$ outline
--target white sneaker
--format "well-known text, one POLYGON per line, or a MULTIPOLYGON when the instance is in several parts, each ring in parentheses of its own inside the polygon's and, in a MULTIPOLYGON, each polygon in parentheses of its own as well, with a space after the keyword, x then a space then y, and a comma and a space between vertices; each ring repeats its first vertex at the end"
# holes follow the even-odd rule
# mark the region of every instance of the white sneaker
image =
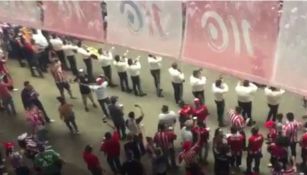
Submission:
POLYGON ((54 119, 50 119, 50 123, 52 123, 56 121, 54 119))
POLYGON ((78 131, 73 132, 78 135, 81 133, 78 131))
POLYGON ((19 90, 20 89, 14 88, 13 89, 14 93, 15 92, 19 90))

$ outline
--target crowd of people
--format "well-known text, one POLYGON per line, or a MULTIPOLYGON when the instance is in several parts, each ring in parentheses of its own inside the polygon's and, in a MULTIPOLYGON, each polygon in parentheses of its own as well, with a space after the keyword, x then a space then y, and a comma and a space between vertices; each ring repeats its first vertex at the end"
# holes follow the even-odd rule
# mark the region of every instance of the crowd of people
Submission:
MULTIPOLYGON (((194 104, 186 104, 182 97, 184 88, 185 76, 176 62, 172 64, 168 71, 172 81, 175 101, 181 109, 177 112, 171 111, 167 105, 162 106, 157 125, 157 132, 151 136, 145 136, 142 130, 142 122, 145 116, 141 105, 135 104, 139 113, 132 111, 125 114, 124 107, 117 96, 108 96, 107 89, 118 87, 112 78, 113 67, 118 72, 120 91, 134 94, 135 96, 144 97, 148 94, 143 91, 140 74, 141 64, 138 58, 128 58, 128 50, 122 55, 113 55, 114 47, 108 50, 91 48, 86 46, 79 40, 67 37, 62 37, 52 33, 34 29, 29 34, 20 28, 7 26, 3 31, 2 51, 0 53, 0 91, 1 109, 11 115, 16 115, 16 111, 12 91, 17 91, 14 87, 13 80, 5 64, 8 58, 17 58, 21 67, 28 67, 33 77, 43 77, 49 70, 59 91, 57 99, 59 103, 58 112, 71 134, 80 134, 74 112, 74 106, 67 101, 65 90, 71 99, 76 99, 70 88, 72 82, 78 83, 85 111, 89 111, 88 99, 95 109, 98 103, 103 113, 101 118, 106 125, 110 126, 110 132, 105 133, 100 149, 104 154, 108 164, 114 174, 130 175, 142 175, 147 174, 164 175, 168 174, 169 170, 178 168, 178 164, 184 164, 186 175, 200 175, 205 174, 202 168, 207 166, 208 162, 207 158, 211 149, 214 156, 214 171, 216 175, 228 175, 240 168, 245 150, 247 152, 245 174, 260 174, 260 163, 262 159, 262 149, 267 143, 267 152, 271 154, 270 167, 273 175, 295 174, 299 172, 306 173, 307 149, 307 132, 300 138, 298 133, 302 130, 307 131, 307 124, 303 124, 295 120, 295 115, 291 112, 284 114, 278 112, 279 103, 285 90, 274 87, 265 87, 264 91, 266 96, 269 109, 265 126, 268 130, 267 136, 260 132, 252 115, 253 94, 257 91, 258 87, 253 83, 247 80, 239 81, 235 88, 238 98, 238 105, 225 114, 225 103, 224 94, 229 91, 229 87, 221 76, 212 85, 211 90, 214 95, 218 125, 214 132, 212 139, 207 121, 210 113, 206 105, 207 100, 205 94, 206 77, 202 75, 202 69, 194 70, 189 80, 194 98, 194 104), (93 59, 101 63, 103 74, 96 76, 93 71, 93 59), (181 129, 181 146, 176 146, 174 142, 178 137, 174 130, 178 122, 181 129), (145 168, 141 160, 146 154, 151 163, 151 169, 145 173, 145 168), (82 54, 85 70, 77 68, 76 54, 82 54), (297 167, 297 144, 301 146, 302 162, 297 167), (230 120, 229 133, 224 133, 222 128, 226 127, 225 120, 230 120), (125 161, 121 160, 121 147, 123 143, 125 161), (251 136, 246 136, 250 126, 251 136), (93 91, 96 96, 97 101, 94 100, 93 91), (208 145, 212 141, 212 148, 208 145), (69 70, 73 76, 69 76, 69 70)), ((63 163, 58 153, 48 147, 48 139, 45 125, 54 121, 47 113, 36 89, 29 80, 24 80, 24 87, 21 91, 21 97, 25 112, 25 117, 31 129, 31 139, 23 138, 23 149, 36 149, 35 155, 30 157, 33 162, 34 172, 23 163, 24 155, 19 152, 13 143, 5 143, 6 157, 11 163, 17 175, 27 175, 35 173, 42 175, 60 175, 63 163)), ((149 54, 148 61, 150 72, 152 76, 157 97, 163 98, 163 90, 161 86, 161 71, 162 57, 149 54)), ((105 174, 105 166, 101 166, 99 159, 93 152, 93 146, 86 145, 82 156, 90 172, 94 175, 100 175, 105 174)))

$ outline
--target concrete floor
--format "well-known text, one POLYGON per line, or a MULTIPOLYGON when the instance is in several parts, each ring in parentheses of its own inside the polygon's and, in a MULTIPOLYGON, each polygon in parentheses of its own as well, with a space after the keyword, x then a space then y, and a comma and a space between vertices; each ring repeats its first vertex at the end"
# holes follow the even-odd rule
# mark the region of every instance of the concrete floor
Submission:
MULTIPOLYGON (((103 167, 108 170, 107 174, 111 174, 108 166, 102 153, 99 152, 99 146, 105 132, 111 129, 101 122, 102 112, 99 107, 98 109, 90 108, 90 112, 85 112, 77 84, 72 84, 73 93, 79 99, 73 100, 69 100, 74 106, 76 114, 76 120, 81 132, 79 136, 71 136, 63 122, 59 118, 57 109, 58 103, 55 97, 59 95, 59 93, 50 74, 46 74, 45 79, 37 78, 32 78, 29 69, 19 67, 16 61, 12 60, 8 64, 11 74, 14 79, 16 88, 22 89, 23 85, 23 81, 28 80, 31 82, 40 94, 40 98, 44 105, 50 117, 57 120, 48 126, 50 142, 66 162, 63 175, 85 175, 89 174, 83 161, 81 155, 83 149, 86 144, 90 144, 94 146, 95 152, 100 158, 103 167)), ((145 111, 144 126, 144 131, 146 136, 153 136, 156 130, 158 115, 163 104, 169 105, 170 109, 177 111, 178 108, 174 102, 173 96, 173 92, 170 81, 170 77, 167 70, 171 63, 176 60, 169 58, 163 59, 162 78, 162 87, 164 90, 164 98, 156 98, 153 80, 148 69, 146 53, 142 52, 130 51, 129 56, 133 57, 141 54, 142 73, 141 77, 143 89, 148 94, 145 98, 136 97, 132 94, 123 93, 117 88, 107 90, 110 95, 118 95, 121 103, 123 103, 126 113, 134 109, 133 105, 136 103, 141 105, 145 111)), ((24 114, 20 96, 20 91, 13 93, 16 106, 17 106, 18 115, 13 117, 0 113, 0 138, 1 142, 11 140, 15 140, 18 135, 26 131, 27 128, 23 114, 24 114)), ((207 77, 206 94, 206 100, 210 113, 208 126, 213 130, 217 127, 215 106, 211 90, 211 85, 220 74, 214 71, 204 69, 203 74, 207 77)), ((266 131, 262 126, 266 118, 267 110, 268 110, 263 90, 259 89, 255 96, 253 106, 253 116, 261 130, 265 135, 266 131)), ((293 111, 299 119, 303 115, 304 111, 301 96, 289 93, 286 93, 280 106, 280 112, 286 112, 293 111)), ((224 75, 224 79, 230 88, 230 92, 226 94, 226 108, 227 110, 235 106, 237 101, 234 89, 238 79, 224 75)), ((184 86, 184 100, 190 103, 193 99, 189 82, 189 76, 196 67, 182 63, 180 66, 185 74, 187 80, 184 86)), ((263 148, 264 156, 261 163, 261 174, 269 174, 270 170, 266 166, 269 160, 265 145, 263 148)), ((212 153, 210 150, 209 159, 209 165, 204 169, 210 173, 206 174, 212 174, 212 169, 213 163, 212 153)), ((95 72, 98 74, 102 72, 99 63, 95 62, 95 72)), ((175 129, 179 137, 176 142, 179 148, 180 138, 179 125, 175 129)), ((78 58, 78 68, 85 67, 82 61, 82 59, 78 58)), ((116 52, 123 53, 125 49, 116 46, 116 52)), ((116 83, 118 83, 118 79, 117 75, 113 70, 113 77, 116 83)), ((173 172, 170 174, 183 174, 183 167, 177 172, 173 172)), ((146 156, 142 160, 148 167, 148 160, 146 156)), ((245 169, 245 157, 244 155, 242 169, 245 169)), ((100 46, 104 48, 108 48, 111 46, 100 46)), ((223 130, 227 131, 227 127, 223 130)))

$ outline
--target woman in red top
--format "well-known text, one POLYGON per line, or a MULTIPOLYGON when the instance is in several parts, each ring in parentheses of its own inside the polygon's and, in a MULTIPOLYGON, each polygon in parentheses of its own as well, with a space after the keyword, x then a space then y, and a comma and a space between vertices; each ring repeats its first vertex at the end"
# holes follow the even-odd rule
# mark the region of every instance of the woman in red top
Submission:
POLYGON ((207 117, 209 114, 207 107, 207 106, 201 103, 200 99, 196 98, 194 100, 195 108, 193 110, 193 116, 197 117, 197 121, 200 122, 206 122, 207 117))
POLYGON ((0 48, 0 76, 3 76, 3 79, 5 83, 9 83, 9 90, 13 90, 13 82, 8 70, 7 66, 6 65, 7 60, 3 51, 0 48))
POLYGON ((92 153, 93 149, 90 145, 87 145, 84 150, 83 154, 83 158, 85 162, 87 165, 88 169, 92 174, 93 175, 102 175, 103 170, 100 165, 98 157, 92 153))
POLYGON ((179 103, 180 109, 178 112, 179 116, 180 128, 182 128, 187 120, 191 119, 191 115, 193 114, 193 109, 191 105, 187 104, 186 105, 184 101, 180 101, 179 103))
POLYGON ((120 152, 120 144, 119 139, 120 141, 119 133, 116 131, 115 130, 112 136, 110 132, 108 132, 105 134, 105 138, 101 146, 100 150, 104 152, 105 153, 107 157, 107 161, 110 167, 114 173, 120 172, 121 168, 120 159, 119 160, 120 152))
POLYGON ((27 42, 22 36, 21 41, 21 42, 23 46, 23 50, 25 58, 27 61, 29 65, 28 65, 30 69, 32 76, 34 77, 38 76, 35 73, 35 69, 41 78, 42 76, 43 78, 43 74, 38 62, 38 60, 37 49, 35 45, 35 41, 33 40, 30 41, 32 42, 27 42))
POLYGON ((8 74, 8 70, 6 66, 5 67, 6 59, 2 50, 1 48, 0 50, 0 74, 4 74, 2 75, 8 74))
POLYGON ((265 123, 265 126, 268 130, 269 131, 267 135, 267 139, 268 143, 272 143, 276 141, 277 136, 276 123, 273 121, 269 121, 265 123))
POLYGON ((8 82, 7 84, 4 80, 3 77, 0 77, 0 100, 2 103, 4 109, 10 114, 16 115, 16 112, 14 103, 13 98, 11 94, 9 89, 11 84, 8 82))

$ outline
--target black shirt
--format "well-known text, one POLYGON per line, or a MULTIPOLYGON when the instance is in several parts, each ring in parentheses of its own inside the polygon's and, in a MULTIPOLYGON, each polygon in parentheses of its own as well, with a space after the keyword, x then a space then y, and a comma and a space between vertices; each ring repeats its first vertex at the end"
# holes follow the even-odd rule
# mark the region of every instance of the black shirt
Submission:
POLYGON ((31 91, 32 90, 29 90, 25 88, 24 88, 21 93, 21 97, 24 108, 25 109, 27 109, 31 103, 32 102, 31 91))
POLYGON ((134 141, 130 141, 125 144, 124 147, 125 152, 128 158, 128 154, 131 154, 132 153, 134 159, 139 160, 140 160, 141 156, 141 153, 139 148, 139 144, 135 139, 134 141))
POLYGON ((142 175, 144 174, 143 170, 143 166, 142 165, 139 161, 133 160, 129 161, 124 162, 124 163, 122 167, 122 174, 125 175, 142 175))
POLYGON ((84 76, 80 76, 79 79, 80 83, 79 84, 80 93, 83 94, 89 94, 91 91, 89 87, 87 86, 90 82, 88 76, 86 75, 84 76), (86 85, 83 85, 84 84, 86 85))
POLYGON ((216 153, 214 157, 215 157, 215 174, 218 175, 229 175, 230 173, 230 157, 224 154, 216 153))
POLYGON ((115 104, 110 104, 108 107, 109 112, 112 119, 115 125, 118 125, 125 124, 124 117, 123 118, 124 114, 121 108, 115 104))

